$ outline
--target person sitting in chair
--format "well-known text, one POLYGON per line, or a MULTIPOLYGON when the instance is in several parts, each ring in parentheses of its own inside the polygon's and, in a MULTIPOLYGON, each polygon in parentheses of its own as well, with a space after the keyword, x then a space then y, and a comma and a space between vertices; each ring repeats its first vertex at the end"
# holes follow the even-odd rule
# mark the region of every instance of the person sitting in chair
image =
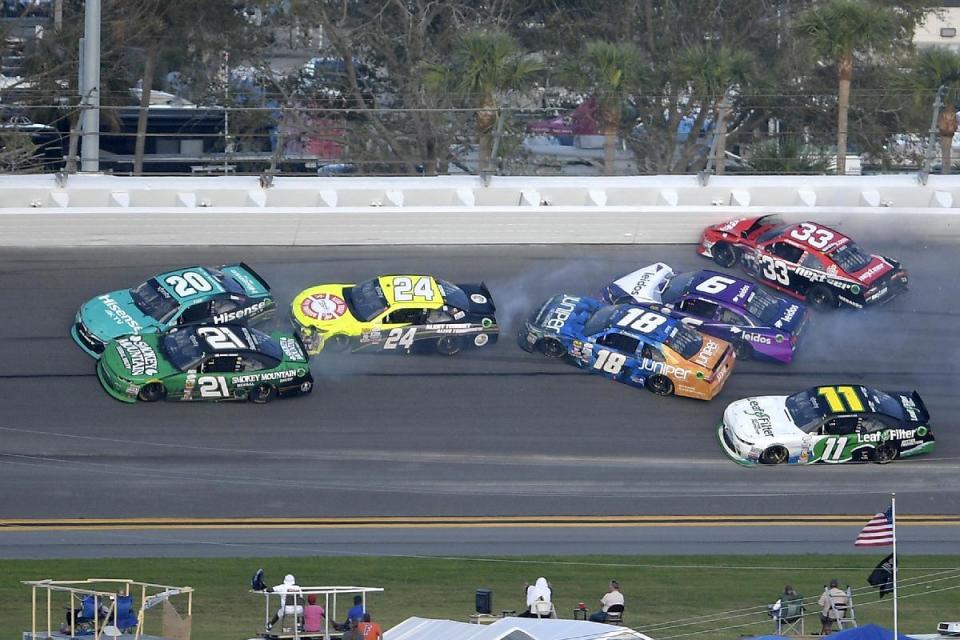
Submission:
POLYGON ((820 619, 822 624, 821 635, 829 635, 832 631, 834 622, 841 617, 841 612, 849 608, 850 604, 849 598, 846 592, 839 588, 837 579, 834 577, 817 602, 821 608, 820 619))
POLYGON ((607 621, 608 617, 607 613, 611 606, 617 605, 621 611, 624 604, 624 597, 620 591, 620 586, 618 580, 611 580, 608 587, 608 592, 601 599, 601 610, 590 615, 590 621, 603 623, 607 621))
POLYGON ((303 611, 303 631, 307 633, 323 632, 323 624, 325 612, 324 608, 317 604, 317 599, 315 594, 309 594, 307 597, 307 603, 303 611))
POLYGON ((334 622, 334 628, 341 631, 356 627, 362 620, 365 612, 363 602, 363 597, 360 595, 355 595, 353 600, 354 604, 348 611, 346 621, 340 625, 334 622))
POLYGON ((802 614, 803 598, 796 591, 792 585, 789 584, 784 587, 783 593, 777 601, 768 607, 768 614, 775 619, 775 628, 778 632, 783 624, 792 624, 798 620, 802 614))
POLYGON ((536 580, 535 585, 527 585, 525 590, 526 602, 526 610, 518 616, 531 618, 544 617, 553 617, 552 594, 551 589, 545 577, 541 577, 536 580))
POLYGON ((282 603, 280 607, 266 626, 267 631, 271 630, 272 626, 277 623, 282 616, 299 616, 303 614, 303 609, 301 597, 301 590, 300 586, 296 584, 296 578, 291 574, 287 574, 284 579, 283 583, 274 587, 267 587, 265 591, 281 594, 282 603))

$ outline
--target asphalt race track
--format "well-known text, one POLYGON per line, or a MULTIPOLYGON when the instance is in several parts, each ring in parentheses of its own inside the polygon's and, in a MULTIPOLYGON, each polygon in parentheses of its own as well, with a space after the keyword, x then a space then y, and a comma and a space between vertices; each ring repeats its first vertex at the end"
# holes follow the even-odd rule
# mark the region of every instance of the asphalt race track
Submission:
POLYGON ((788 367, 742 360, 720 396, 712 402, 657 397, 519 350, 514 338, 518 322, 548 296, 558 292, 593 293, 612 278, 660 259, 679 271, 711 267, 688 246, 587 246, 306 248, 6 249, 0 252, 0 286, 6 304, 0 329, 0 471, 4 476, 0 519, 174 517, 492 516, 663 514, 871 514, 886 507, 892 491, 903 514, 960 514, 960 440, 956 322, 960 309, 955 247, 863 240, 866 249, 903 259, 911 274, 911 291, 884 307, 863 312, 816 313, 803 334, 797 360, 788 367), (99 293, 130 286, 171 267, 245 260, 270 281, 282 306, 300 289, 319 282, 351 282, 381 273, 434 273, 455 282, 486 281, 498 306, 502 340, 491 349, 454 356, 355 355, 313 360, 317 385, 313 395, 256 407, 247 403, 126 405, 113 400, 99 387, 92 361, 72 343, 67 331, 81 302, 99 293), (790 393, 815 384, 854 382, 895 390, 917 388, 930 409, 938 447, 932 456, 886 465, 742 468, 725 458, 714 432, 726 403, 749 395, 790 393))

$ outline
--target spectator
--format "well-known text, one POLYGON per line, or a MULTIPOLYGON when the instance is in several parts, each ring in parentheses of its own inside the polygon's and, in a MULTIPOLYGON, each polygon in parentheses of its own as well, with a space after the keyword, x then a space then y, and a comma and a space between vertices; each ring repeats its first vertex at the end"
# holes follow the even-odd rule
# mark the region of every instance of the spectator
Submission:
POLYGON ((383 634, 379 624, 371 621, 371 617, 369 613, 364 613, 362 620, 358 626, 358 631, 362 640, 383 640, 383 634))
POLYGON ((791 624, 798 619, 792 615, 785 617, 792 606, 797 607, 793 610, 796 611, 802 606, 802 596, 798 594, 792 585, 789 584, 784 587, 783 593, 776 602, 768 607, 769 614, 774 620, 776 624, 776 629, 779 630, 781 623, 791 624))
POLYGON ((307 596, 307 604, 304 608, 303 615, 303 631, 309 633, 323 631, 323 623, 325 612, 323 607, 317 604, 316 595, 312 594, 307 596))
POLYGON ((832 632, 833 624, 840 616, 838 609, 847 609, 850 605, 850 601, 846 592, 839 588, 837 579, 834 577, 817 602, 821 608, 820 619, 822 624, 821 635, 828 635, 832 632))
POLYGON ((280 616, 298 616, 303 614, 303 608, 300 602, 301 589, 296 583, 295 577, 291 574, 287 574, 284 579, 283 583, 274 587, 267 587, 266 592, 277 593, 281 595, 281 606, 267 625, 266 629, 269 631, 279 620, 280 616))
POLYGON ((525 593, 526 603, 526 610, 518 617, 544 617, 542 614, 538 616, 534 608, 536 602, 545 602, 551 605, 549 608, 552 616, 552 593, 548 583, 545 577, 539 577, 536 581, 534 585, 526 585, 525 593))
POLYGON ((355 628, 360 621, 361 623, 365 611, 363 603, 363 597, 360 595, 355 595, 353 600, 354 604, 348 611, 346 621, 340 625, 334 624, 335 630, 347 630, 352 627, 355 628))
POLYGON ((590 621, 603 623, 607 621, 607 612, 610 607, 614 605, 624 605, 624 598, 620 590, 620 586, 618 580, 611 580, 609 584, 608 591, 601 599, 601 610, 590 615, 590 621))

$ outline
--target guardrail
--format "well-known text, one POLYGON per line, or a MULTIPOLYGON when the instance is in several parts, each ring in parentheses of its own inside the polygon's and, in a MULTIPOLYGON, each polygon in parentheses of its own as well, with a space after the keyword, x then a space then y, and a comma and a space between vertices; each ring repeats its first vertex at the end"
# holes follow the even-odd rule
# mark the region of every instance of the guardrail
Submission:
POLYGON ((528 243, 695 243, 703 226, 737 216, 773 213, 854 228, 869 235, 879 217, 894 223, 910 217, 900 231, 916 238, 943 239, 958 235, 954 217, 960 210, 960 176, 932 176, 922 185, 912 176, 720 176, 702 186, 695 176, 650 176, 595 178, 493 177, 485 187, 480 179, 470 176, 395 178, 218 177, 146 178, 64 174, 0 177, 0 246, 220 244, 270 245, 528 243))

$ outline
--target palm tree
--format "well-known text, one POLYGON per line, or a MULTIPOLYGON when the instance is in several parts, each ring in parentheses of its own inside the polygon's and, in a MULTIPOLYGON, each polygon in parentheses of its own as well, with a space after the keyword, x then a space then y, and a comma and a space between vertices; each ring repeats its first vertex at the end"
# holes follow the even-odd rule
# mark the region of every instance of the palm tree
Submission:
POLYGON ((862 0, 828 0, 815 5, 798 16, 794 27, 800 35, 807 38, 815 54, 822 59, 829 59, 836 62, 839 80, 838 91, 837 147, 837 174, 845 174, 849 101, 856 52, 880 52, 890 47, 895 35, 895 24, 889 11, 875 3, 869 3, 862 0))
MULTIPOLYGON (((757 74, 756 67, 756 58, 752 52, 741 49, 733 49, 726 45, 722 45, 718 48, 706 44, 694 46, 686 50, 675 65, 675 73, 678 79, 688 82, 695 95, 701 96, 701 120, 707 112, 716 111, 718 115, 715 125, 715 134, 718 138, 716 167, 718 173, 723 173, 726 142, 726 118, 729 102, 722 100, 731 87, 743 86, 753 81, 757 74)), ((688 144, 692 144, 697 136, 692 136, 688 144)))
POLYGON ((578 66, 581 82, 585 81, 597 99, 601 124, 601 130, 604 137, 604 175, 613 175, 617 136, 620 130, 623 114, 623 108, 630 94, 637 89, 646 76, 639 49, 631 43, 615 43, 599 40, 587 42, 578 66))
POLYGON ((945 87, 944 103, 937 120, 937 125, 941 149, 942 173, 949 175, 951 168, 952 139, 958 128, 956 106, 960 97, 960 54, 948 49, 936 47, 922 50, 919 54, 911 72, 902 76, 903 88, 913 96, 914 105, 919 108, 928 107, 930 98, 938 91, 941 86, 945 87))
POLYGON ((424 75, 424 84, 435 91, 447 91, 460 98, 460 102, 472 107, 479 105, 477 124, 479 139, 479 170, 482 175, 489 166, 491 150, 491 133, 497 121, 498 96, 506 91, 524 89, 542 67, 541 64, 521 54, 513 37, 500 29, 483 29, 465 33, 455 45, 449 64, 427 66, 424 75))

